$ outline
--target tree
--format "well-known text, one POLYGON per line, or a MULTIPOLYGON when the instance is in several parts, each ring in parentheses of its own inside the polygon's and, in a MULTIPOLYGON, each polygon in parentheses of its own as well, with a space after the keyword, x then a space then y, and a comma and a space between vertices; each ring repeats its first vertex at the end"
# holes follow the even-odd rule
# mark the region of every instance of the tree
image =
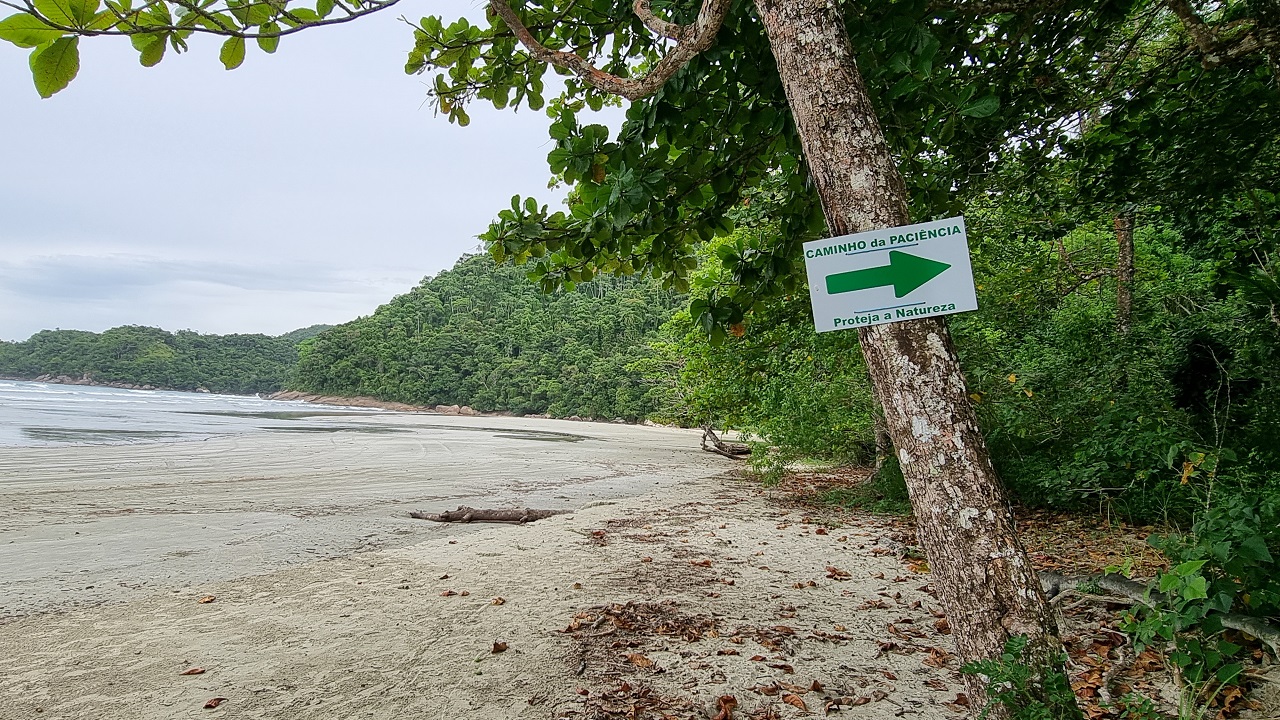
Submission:
MULTIPOLYGON (((490 1, 491 27, 423 18, 406 68, 413 73, 433 69, 436 107, 464 125, 469 100, 543 107, 543 76, 550 65, 569 75, 564 91, 552 101, 552 171, 574 187, 569 212, 552 213, 532 199, 513 201, 484 236, 496 258, 529 265, 545 287, 570 286, 604 272, 650 272, 683 291, 697 243, 729 229, 725 213, 742 201, 742 189, 773 183, 783 240, 774 246, 748 245, 722 259, 734 268, 733 283, 692 310, 713 338, 741 325, 760 296, 800 286, 794 258, 799 241, 823 225, 833 235, 907 224, 911 218, 955 211, 955 190, 972 182, 1001 148, 1013 143, 1046 149, 1067 109, 1081 106, 1071 91, 1097 75, 1092 60, 1115 24, 1127 18, 1132 3, 1075 1, 955 3, 912 0, 868 6, 800 0, 757 0, 753 6, 728 0, 660 4, 661 16, 644 0, 629 9, 609 0, 537 0, 517 9, 504 0, 490 1), (582 107, 598 108, 617 96, 631 100, 626 125, 615 142, 602 126, 577 123, 582 107)), ((992 469, 945 321, 926 319, 861 329, 859 337, 920 524, 920 533, 962 655, 971 661, 998 655, 1012 637, 1027 636, 1028 661, 1043 673, 1054 669, 1060 648, 1035 575, 1016 538, 1001 484, 992 469)), ((32 65, 41 94, 59 90, 74 75, 76 35, 131 34, 145 65, 159 61, 166 44, 179 51, 193 32, 229 35, 220 57, 230 69, 243 61, 246 38, 271 53, 279 37, 314 24, 345 21, 392 5, 321 0, 314 10, 290 6, 283 0, 154 0, 137 9, 113 1, 100 13, 95 0, 73 0, 71 9, 32 0, 0 36, 34 48, 32 65)), ((976 702, 984 690, 976 676, 969 685, 976 702)))
MULTIPOLYGON (((678 288, 691 265, 685 258, 692 239, 709 236, 708 222, 722 222, 723 210, 737 202, 737 191, 776 171, 792 178, 787 190, 801 210, 813 203, 806 182, 814 185, 830 233, 843 234, 910 223, 910 192, 895 163, 852 49, 842 7, 818 1, 758 0, 752 13, 728 0, 706 0, 696 11, 673 4, 667 10, 685 24, 657 17, 647 0, 635 0, 633 20, 621 21, 613 5, 601 2, 574 14, 575 4, 540 4, 528 22, 504 0, 492 0, 488 8, 510 32, 424 18, 409 69, 448 68, 453 83, 435 76, 439 108, 466 123, 465 101, 474 95, 505 105, 511 91, 540 106, 541 76, 549 63, 576 76, 558 102, 559 118, 552 135, 582 145, 553 151, 553 165, 568 183, 582 178, 571 223, 549 217, 532 202, 514 203, 486 238, 498 259, 526 260, 553 251, 543 269, 558 268, 560 283, 592 278, 596 270, 672 269, 668 280, 678 288), (722 98, 720 123, 742 118, 741 137, 729 138, 705 120, 673 141, 632 143, 636 161, 605 168, 602 127, 572 127, 576 101, 599 107, 609 95, 635 100, 661 93, 670 83, 722 98), (716 60, 737 60, 737 77, 700 72, 710 60, 691 62, 710 48, 729 17, 756 43, 724 52, 716 60), (730 145, 746 163, 735 169, 701 142, 730 145), (762 144, 792 151, 790 165, 773 165, 762 159, 762 144), (608 49, 609 61, 602 70, 588 60, 594 49, 608 49), (565 50, 541 42, 533 32, 542 31, 565 50), (655 194, 650 187, 666 181, 676 187, 655 194), (680 233, 673 243, 658 235, 658 229, 680 233), (583 197, 604 207, 591 214, 583 197), (667 174, 644 166, 668 163, 667 174), (594 242, 591 254, 576 249, 594 242), (703 85, 716 77, 720 87, 703 85)), ((1060 647, 1035 573, 1015 535, 1005 496, 989 461, 945 322, 926 319, 861 329, 860 340, 910 492, 939 593, 966 661, 998 656, 1011 637, 1028 637, 1028 662, 1042 671, 1055 667, 1060 647)), ((289 8, 279 1, 192 4, 154 0, 138 9, 109 0, 108 9, 97 12, 97 0, 75 0, 68 6, 42 0, 5 21, 5 37, 33 47, 32 68, 42 96, 63 88, 77 68, 76 35, 131 34, 145 64, 159 62, 166 42, 180 50, 193 31, 230 34, 220 56, 229 69, 242 62, 246 37, 256 37, 265 51, 274 51, 276 38, 324 18, 337 7, 351 19, 380 7, 322 1, 316 10, 289 8)), ((999 103, 969 92, 949 115, 953 133, 957 118, 991 116, 999 103)), ((795 273, 785 256, 772 256, 762 278, 796 287, 795 273)), ((926 75, 941 42, 915 32, 921 73, 926 75)), ((630 116, 663 110, 661 104, 636 104, 630 116)), ((975 701, 985 696, 976 677, 969 686, 975 701)), ((968 146, 956 166, 981 155, 968 146)), ((1001 127, 988 134, 988 147, 1002 140, 1001 127)), ((741 322, 742 310, 723 304, 732 319, 741 322)), ((543 272, 544 284, 557 284, 557 274, 543 272)), ((631 125, 643 137, 644 122, 631 125)))
POLYGON ((601 277, 570 292, 540 293, 518 268, 495 264, 489 256, 471 255, 364 317, 322 332, 302 345, 289 389, 339 396, 361 395, 421 405, 468 405, 478 410, 640 420, 655 408, 655 389, 631 365, 645 356, 645 341, 684 299, 680 295, 661 290, 649 279, 601 277), (469 308, 446 316, 444 307, 469 308))

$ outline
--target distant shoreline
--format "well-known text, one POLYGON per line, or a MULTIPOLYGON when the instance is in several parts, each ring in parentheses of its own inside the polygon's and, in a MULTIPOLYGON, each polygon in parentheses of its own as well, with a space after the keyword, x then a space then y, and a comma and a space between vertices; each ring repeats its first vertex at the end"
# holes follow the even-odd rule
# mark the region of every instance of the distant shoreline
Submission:
POLYGON ((384 400, 367 396, 332 396, 289 390, 282 390, 274 393, 259 395, 262 399, 302 402, 329 405, 382 409, 395 411, 447 415, 484 417, 521 417, 535 419, 548 419, 615 424, 623 424, 657 426, 649 420, 637 422, 619 418, 611 420, 607 419, 577 416, 559 417, 546 414, 517 415, 509 411, 480 411, 465 405, 418 405, 384 400))
MULTIPOLYGON (((273 400, 303 402, 318 404, 381 409, 405 412, 436 412, 434 406, 424 406, 383 400, 366 396, 354 396, 350 397, 336 396, 330 396, 291 390, 281 390, 259 395, 262 399, 273 400)), ((468 408, 472 412, 464 413, 455 412, 450 414, 480 415, 485 414, 468 408)))
POLYGON ((87 374, 79 378, 66 375, 47 374, 34 377, 21 377, 0 375, 1 380, 135 390, 181 392, 224 395, 337 406, 379 409, 401 412, 480 417, 523 417, 535 419, 551 419, 614 424, 658 425, 647 420, 637 422, 618 418, 612 419, 574 416, 560 417, 544 414, 517 415, 509 411, 480 411, 465 405, 420 405, 384 400, 368 396, 334 396, 291 390, 279 390, 274 392, 253 394, 221 392, 215 393, 203 387, 191 389, 164 386, 142 385, 116 381, 96 381, 87 374))
MULTIPOLYGON (((6 380, 22 382, 36 382, 65 385, 97 387, 105 387, 119 389, 180 392, 188 392, 200 394, 215 394, 209 389, 202 387, 192 389, 178 388, 145 384, 140 385, 121 381, 98 381, 91 378, 87 372, 82 377, 76 378, 66 375, 57 375, 47 374, 34 377, 24 377, 0 375, 0 380, 6 380)), ((252 396, 248 394, 230 393, 221 392, 216 394, 229 395, 252 396)))

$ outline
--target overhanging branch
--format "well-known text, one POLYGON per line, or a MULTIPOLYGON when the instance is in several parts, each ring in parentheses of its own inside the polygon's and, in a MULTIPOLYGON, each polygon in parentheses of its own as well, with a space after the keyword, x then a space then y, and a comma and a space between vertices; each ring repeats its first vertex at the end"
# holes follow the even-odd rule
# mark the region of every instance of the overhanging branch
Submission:
POLYGON ((679 26, 662 20, 653 15, 647 0, 635 0, 635 11, 647 27, 665 37, 675 39, 676 43, 648 73, 637 78, 625 78, 605 72, 595 67, 586 59, 574 53, 550 49, 535 38, 506 0, 491 0, 490 7, 503 21, 534 58, 571 71, 589 85, 600 91, 634 100, 649 96, 656 92, 695 56, 710 47, 731 5, 730 0, 704 0, 697 19, 688 25, 679 26))
POLYGON ((353 10, 342 7, 349 14, 337 17, 303 21, 298 19, 286 10, 281 10, 275 20, 283 18, 300 24, 271 31, 249 31, 247 26, 240 28, 229 26, 218 17, 218 12, 210 10, 208 4, 202 7, 182 0, 173 0, 172 4, 179 6, 208 21, 209 25, 173 23, 155 24, 138 22, 142 14, 152 7, 160 4, 159 0, 154 0, 138 8, 133 8, 122 14, 113 8, 109 9, 116 17, 115 24, 105 29, 97 30, 60 23, 41 14, 31 2, 22 5, 0 0, 0 4, 35 17, 51 29, 78 36, 125 36, 177 32, 203 34, 250 39, 285 37, 311 28, 329 25, 343 24, 394 6, 400 0, 365 0, 364 7, 353 10))
POLYGON ((1280 31, 1265 26, 1256 19, 1244 19, 1226 23, 1214 24, 1207 22, 1197 13, 1188 0, 1166 0, 1166 4, 1177 18, 1202 56, 1202 64, 1210 69, 1260 51, 1274 57, 1280 49, 1280 31))
POLYGON ((650 0, 635 0, 633 7, 634 12, 650 30, 661 36, 679 41, 684 29, 681 25, 664 20, 656 16, 651 9, 650 0))

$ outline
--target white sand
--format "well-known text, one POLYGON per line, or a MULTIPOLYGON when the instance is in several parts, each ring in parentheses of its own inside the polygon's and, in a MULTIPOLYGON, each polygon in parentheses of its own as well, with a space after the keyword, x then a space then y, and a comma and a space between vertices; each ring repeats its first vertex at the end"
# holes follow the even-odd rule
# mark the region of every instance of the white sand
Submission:
POLYGON ((444 510, 459 504, 575 508, 592 500, 632 495, 723 470, 723 462, 698 450, 696 433, 672 429, 557 421, 381 413, 342 418, 341 425, 361 432, 321 432, 334 418, 263 424, 303 429, 190 442, 107 446, 0 448, 0 618, 70 605, 86 606, 214 580, 252 575, 315 560, 465 531, 408 519, 409 509, 444 510))
MULTIPOLYGON (((713 476, 733 462, 696 451, 696 435, 661 429, 451 417, 447 422, 552 429, 602 438, 575 443, 504 440, 462 431, 448 452, 421 444, 416 468, 404 468, 415 450, 363 444, 404 435, 313 436, 303 442, 315 463, 304 469, 297 451, 271 445, 234 448, 212 446, 202 461, 183 445, 135 447, 109 463, 91 452, 56 451, 60 470, 41 469, 40 452, 5 453, 8 479, 0 487, 0 538, 21 548, 16 561, 4 553, 2 571, 26 573, 5 599, 23 613, 50 607, 50 595, 81 595, 95 607, 73 607, 72 599, 0 626, 0 718, 556 718, 615 717, 639 701, 642 717, 700 718, 724 694, 737 698, 736 719, 773 705, 778 718, 805 715, 782 698, 790 692, 818 714, 830 699, 848 697, 841 717, 943 717, 960 687, 954 660, 942 671, 923 663, 931 646, 950 651, 949 639, 935 628, 926 580, 872 547, 879 530, 869 520, 824 534, 744 482, 713 476), (455 505, 471 478, 496 478, 502 473, 531 487, 501 490, 474 504, 497 505, 512 496, 589 507, 528 525, 444 526, 399 518, 404 509, 455 505), (599 606, 632 602, 652 624, 633 627, 604 614, 599 606), (114 586, 106 593, 61 591, 55 578, 69 573, 114 586), (293 564, 301 537, 336 557, 293 564), (189 555, 170 559, 164 546, 190 530, 189 555), (358 526, 396 545, 362 551, 358 526), (74 526, 104 544, 95 556, 68 534, 74 526), (115 591, 136 573, 147 575, 146 586, 115 591), (228 698, 217 710, 200 709, 212 697, 228 698), (849 572, 849 579, 829 578, 828 565, 849 572), (71 471, 101 461, 83 480, 71 471), (420 477, 458 479, 427 487, 420 477), (203 675, 180 676, 191 665, 207 669, 203 675), (578 615, 578 636, 562 632, 578 615), (509 645, 500 655, 490 652, 496 639, 509 645)), ((408 415, 394 422, 443 422, 408 415)))

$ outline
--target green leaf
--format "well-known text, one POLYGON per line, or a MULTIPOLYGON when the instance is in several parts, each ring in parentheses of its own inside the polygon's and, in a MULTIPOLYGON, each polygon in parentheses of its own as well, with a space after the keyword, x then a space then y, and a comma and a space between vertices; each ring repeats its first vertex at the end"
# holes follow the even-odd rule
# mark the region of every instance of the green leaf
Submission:
MULTIPOLYGON (((274 37, 261 37, 257 38, 258 45, 265 53, 272 54, 277 50, 279 44, 280 38, 276 36, 274 37)), ((261 33, 279 33, 281 28, 278 24, 273 22, 264 24, 260 28, 261 33)))
POLYGON ((317 0, 316 12, 319 17, 324 18, 328 16, 333 10, 335 6, 334 0, 317 0))
POLYGON ((42 45, 34 50, 30 58, 30 66, 36 88, 42 98, 48 98, 65 88, 77 74, 79 69, 78 37, 62 37, 46 45, 42 45))
POLYGON ((103 10, 96 15, 88 24, 86 29, 98 31, 104 31, 113 28, 119 21, 116 15, 109 10, 103 10))
POLYGON ((1267 546, 1265 539, 1262 536, 1256 535, 1245 539, 1240 545, 1239 551, 1241 556, 1248 559, 1263 562, 1272 562, 1273 558, 1267 546))
POLYGON ((1160 576, 1158 588, 1161 593, 1166 593, 1174 589, 1180 583, 1180 577, 1173 573, 1168 573, 1160 576))
POLYGON ((225 42, 222 47, 219 55, 219 59, 227 70, 232 70, 238 68, 243 62, 245 57, 246 47, 244 38, 232 37, 225 42))
POLYGON ((52 28, 40 19, 26 13, 18 13, 0 21, 0 40, 5 40, 21 48, 33 48, 54 41, 63 35, 62 31, 52 28))
POLYGON ((422 50, 414 49, 409 54, 406 62, 405 69, 406 74, 417 74, 426 69, 426 64, 425 55, 422 50))
POLYGON ((1185 562, 1173 568, 1173 573, 1181 577, 1186 577, 1196 573, 1208 562, 1205 560, 1192 561, 1185 562))
POLYGON ((1222 641, 1218 643, 1218 650, 1226 656, 1232 656, 1244 648, 1237 644, 1226 641, 1222 641))
POLYGON ((275 13, 273 8, 269 4, 260 2, 256 3, 251 3, 245 6, 245 20, 247 26, 260 26, 269 22, 275 13))
POLYGON ((959 114, 970 117, 983 118, 993 115, 1000 108, 1000 102, 998 97, 993 95, 989 95, 967 103, 959 110, 959 114))
POLYGON ((1182 591, 1182 596, 1186 600, 1204 599, 1208 597, 1207 590, 1207 580, 1203 577, 1197 576, 1189 579, 1182 591))
POLYGON ((100 0, 34 0, 34 8, 46 18, 56 24, 82 28, 88 26, 93 20, 98 10, 100 0))
POLYGON ((140 63, 145 67, 152 67, 158 64, 163 58, 168 44, 161 38, 140 51, 140 63))
POLYGON ((145 67, 152 67, 159 63, 165 54, 167 44, 163 33, 150 33, 146 34, 136 34, 129 37, 133 47, 140 52, 140 63, 145 67))
POLYGON ((1200 624, 1200 631, 1206 635, 1212 635, 1220 632, 1224 629, 1221 620, 1221 615, 1215 614, 1211 614, 1206 616, 1200 624))

